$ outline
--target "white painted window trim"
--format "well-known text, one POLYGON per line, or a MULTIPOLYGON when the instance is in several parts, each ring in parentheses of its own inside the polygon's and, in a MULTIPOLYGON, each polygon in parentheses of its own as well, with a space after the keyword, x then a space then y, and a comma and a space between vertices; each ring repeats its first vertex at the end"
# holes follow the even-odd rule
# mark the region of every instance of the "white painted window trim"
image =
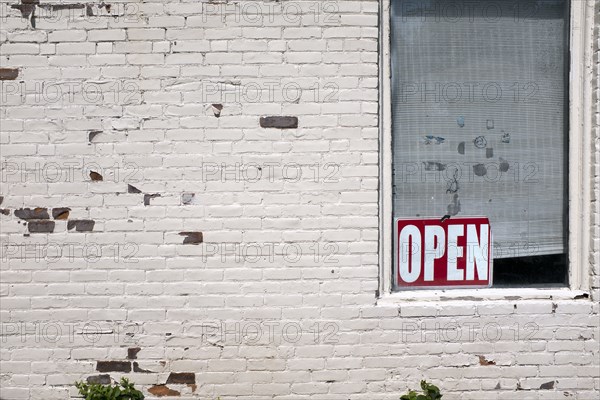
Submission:
POLYGON ((390 33, 390 0, 380 0, 379 46, 380 112, 379 127, 380 131, 379 240, 379 303, 410 300, 431 300, 484 298, 505 299, 517 297, 528 299, 562 299, 585 298, 590 288, 590 266, 592 261, 590 252, 591 210, 591 166, 593 146, 591 142, 592 122, 593 33, 594 25, 594 0, 571 0, 570 43, 569 134, 569 288, 533 289, 529 288, 432 290, 413 290, 392 292, 393 245, 392 196, 392 123, 390 33))

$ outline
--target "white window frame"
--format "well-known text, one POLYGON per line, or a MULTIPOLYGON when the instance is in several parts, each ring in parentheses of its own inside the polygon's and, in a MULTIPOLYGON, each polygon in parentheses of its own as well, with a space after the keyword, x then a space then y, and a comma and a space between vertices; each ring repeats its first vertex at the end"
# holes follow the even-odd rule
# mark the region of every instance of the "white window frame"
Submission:
POLYGON ((593 108, 592 98, 594 8, 594 0, 570 0, 570 26, 569 127, 569 201, 568 252, 569 288, 530 288, 422 290, 412 290, 392 291, 393 253, 392 126, 390 4, 392 0, 380 0, 380 44, 379 48, 380 110, 380 175, 379 208, 380 212, 379 263, 380 267, 379 288, 380 302, 392 301, 460 299, 504 299, 517 297, 525 299, 568 299, 586 297, 589 293, 591 277, 590 233, 592 228, 591 213, 591 164, 593 148, 591 141, 593 108))

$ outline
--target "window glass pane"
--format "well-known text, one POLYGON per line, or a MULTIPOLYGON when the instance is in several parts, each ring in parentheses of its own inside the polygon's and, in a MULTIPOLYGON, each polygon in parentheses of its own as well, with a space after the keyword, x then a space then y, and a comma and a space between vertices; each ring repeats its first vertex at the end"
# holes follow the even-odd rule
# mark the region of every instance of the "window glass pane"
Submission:
MULTIPOLYGON (((543 256, 555 255, 562 261, 567 248, 567 119, 568 2, 564 0, 480 0, 474 1, 392 0, 392 64, 394 217, 488 216, 494 235, 494 259, 527 257, 531 260, 546 260, 543 256)), ((550 262, 548 268, 565 268, 566 263, 550 262)), ((556 269, 548 279, 546 283, 555 283, 556 269)))

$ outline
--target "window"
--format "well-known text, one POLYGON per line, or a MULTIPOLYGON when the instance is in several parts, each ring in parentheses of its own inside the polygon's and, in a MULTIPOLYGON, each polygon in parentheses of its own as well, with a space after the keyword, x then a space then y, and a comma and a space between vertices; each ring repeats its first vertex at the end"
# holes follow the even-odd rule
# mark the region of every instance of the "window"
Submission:
MULTIPOLYGON (((382 196, 382 211, 392 215, 383 217, 382 222, 388 231, 383 237, 382 251, 391 253, 393 238, 389 226, 397 218, 485 216, 489 218, 493 233, 494 287, 558 287, 570 284, 569 265, 582 254, 569 254, 574 245, 568 233, 573 226, 572 214, 581 212, 581 204, 569 204, 569 187, 583 189, 580 173, 575 183, 570 181, 569 155, 578 154, 583 138, 570 137, 569 75, 583 72, 570 70, 576 63, 569 58, 571 1, 565 0, 463 0, 391 0, 389 6, 388 41, 382 50, 382 62, 389 72, 382 77, 390 83, 382 92, 382 101, 390 102, 388 115, 382 119, 382 127, 390 133, 383 141, 382 176, 384 190, 391 192, 382 196)), ((387 265, 395 265, 387 254, 387 265)), ((388 281, 386 290, 394 288, 388 281)))

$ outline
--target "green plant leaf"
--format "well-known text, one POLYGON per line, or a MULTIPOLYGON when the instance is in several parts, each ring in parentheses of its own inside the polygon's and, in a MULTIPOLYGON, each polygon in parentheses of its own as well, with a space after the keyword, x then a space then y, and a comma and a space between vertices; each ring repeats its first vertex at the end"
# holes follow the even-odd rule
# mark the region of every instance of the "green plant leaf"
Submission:
POLYGON ((144 400, 144 396, 142 392, 134 388, 134 384, 129 382, 126 378, 122 378, 120 384, 115 384, 115 386, 109 385, 94 384, 90 385, 83 382, 76 382, 75 385, 78 390, 80 395, 84 396, 85 400, 144 400))
POLYGON ((418 394, 417 392, 410 390, 409 393, 404 395, 400 397, 400 400, 438 400, 442 398, 439 388, 432 384, 430 384, 424 380, 420 381, 420 386, 424 394, 418 394))

